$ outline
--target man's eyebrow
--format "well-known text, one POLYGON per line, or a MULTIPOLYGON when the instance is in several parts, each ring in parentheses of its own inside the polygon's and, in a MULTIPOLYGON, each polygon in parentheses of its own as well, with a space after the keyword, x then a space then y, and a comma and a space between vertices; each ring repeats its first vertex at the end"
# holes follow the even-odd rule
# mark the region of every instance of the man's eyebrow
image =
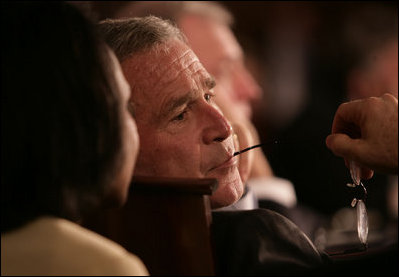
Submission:
MULTIPOLYGON (((182 96, 169 99, 166 104, 162 107, 160 113, 160 117, 166 117, 174 111, 187 103, 191 103, 195 98, 196 93, 192 91, 188 92, 182 96)), ((214 78, 212 77, 207 77, 202 83, 206 89, 211 89, 215 87, 216 83, 214 78)))
POLYGON ((190 91, 188 92, 182 96, 178 97, 174 97, 168 100, 166 104, 161 109, 160 117, 165 117, 167 116, 180 107, 186 104, 187 103, 189 103, 195 99, 194 94, 190 91))
POLYGON ((204 84, 207 89, 211 89, 215 87, 216 86, 216 82, 214 77, 210 76, 211 77, 206 78, 204 82, 204 84))

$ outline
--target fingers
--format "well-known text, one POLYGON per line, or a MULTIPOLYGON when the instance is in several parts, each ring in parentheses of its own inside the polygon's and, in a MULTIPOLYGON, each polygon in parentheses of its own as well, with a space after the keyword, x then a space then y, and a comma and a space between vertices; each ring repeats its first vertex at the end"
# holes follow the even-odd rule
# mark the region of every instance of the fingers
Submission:
POLYGON ((361 167, 361 179, 367 180, 372 178, 374 174, 374 171, 366 167, 361 167))
POLYGON ((361 160, 357 154, 358 153, 362 153, 362 144, 361 140, 353 139, 348 136, 344 134, 331 134, 326 139, 326 144, 329 149, 336 155, 344 158, 346 166, 349 170, 349 160, 355 161, 361 165, 361 179, 369 179, 373 177, 374 171, 367 167, 361 164, 361 160))
POLYGON ((386 93, 382 95, 381 98, 385 100, 387 102, 392 103, 396 103, 397 106, 398 102, 398 99, 393 95, 389 93, 386 93))
POLYGON ((360 100, 356 100, 347 103, 341 104, 337 110, 333 121, 332 128, 332 133, 344 133, 348 135, 353 138, 359 137, 360 133, 359 125, 360 127, 363 119, 363 114, 361 111, 363 107, 363 102, 360 100))
POLYGON ((340 134, 333 134, 329 135, 326 139, 326 144, 327 146, 335 155, 346 158, 346 159, 353 160, 353 154, 352 156, 353 148, 353 139, 348 136, 349 135, 338 133, 340 134))

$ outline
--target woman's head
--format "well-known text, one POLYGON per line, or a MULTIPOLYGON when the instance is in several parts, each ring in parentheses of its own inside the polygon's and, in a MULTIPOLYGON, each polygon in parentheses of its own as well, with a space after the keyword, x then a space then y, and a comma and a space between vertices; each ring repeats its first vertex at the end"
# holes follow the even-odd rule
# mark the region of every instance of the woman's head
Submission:
POLYGON ((2 211, 2 231, 18 226, 35 217, 46 214, 74 219, 102 201, 104 197, 120 203, 125 200, 138 148, 138 137, 134 122, 128 113, 128 101, 130 90, 120 70, 120 66, 107 46, 99 39, 93 26, 77 9, 65 3, 41 3, 22 4, 2 4, 2 33, 7 42, 1 49, 2 73, 1 123, 2 211))

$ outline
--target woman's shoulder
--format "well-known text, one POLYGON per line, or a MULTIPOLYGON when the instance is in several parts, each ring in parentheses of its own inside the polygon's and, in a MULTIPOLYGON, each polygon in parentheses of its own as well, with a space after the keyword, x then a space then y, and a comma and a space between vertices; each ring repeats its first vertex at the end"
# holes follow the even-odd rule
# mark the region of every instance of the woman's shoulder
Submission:
POLYGON ((15 270, 26 270, 28 274, 41 274, 92 275, 147 275, 148 273, 145 267, 139 258, 125 250, 122 246, 100 235, 82 227, 70 221, 64 219, 52 217, 42 217, 18 229, 8 233, 2 234, 1 238, 2 270, 3 275, 3 269, 15 270), (17 264, 22 262, 26 263, 23 269, 17 264))

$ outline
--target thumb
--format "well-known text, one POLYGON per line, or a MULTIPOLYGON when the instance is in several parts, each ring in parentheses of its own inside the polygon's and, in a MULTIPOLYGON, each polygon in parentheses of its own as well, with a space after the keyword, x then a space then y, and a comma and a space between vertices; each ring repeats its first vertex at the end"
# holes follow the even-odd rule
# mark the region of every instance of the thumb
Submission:
POLYGON ((353 157, 353 153, 356 146, 355 140, 349 137, 349 136, 345 134, 341 134, 336 133, 338 134, 333 134, 329 135, 326 139, 326 144, 329 149, 336 155, 342 157, 346 159, 352 159, 353 157))
MULTIPOLYGON (((332 150, 332 152, 336 155, 344 158, 348 168, 348 160, 353 160, 359 162, 361 165, 361 159, 359 159, 359 154, 362 150, 362 142, 358 139, 353 139, 348 136, 344 134, 331 134, 326 139, 326 144, 328 148, 332 150)), ((362 179, 369 179, 373 177, 374 171, 368 167, 362 166, 361 169, 361 175, 362 179)))
MULTIPOLYGON (((354 160, 360 162, 358 158, 358 154, 361 149, 362 145, 358 139, 353 139, 348 136, 344 134, 330 134, 326 139, 326 144, 329 149, 336 155, 345 158, 345 163, 348 168, 348 160, 354 160)), ((374 171, 367 167, 361 165, 361 179, 369 179, 373 177, 374 171)))

